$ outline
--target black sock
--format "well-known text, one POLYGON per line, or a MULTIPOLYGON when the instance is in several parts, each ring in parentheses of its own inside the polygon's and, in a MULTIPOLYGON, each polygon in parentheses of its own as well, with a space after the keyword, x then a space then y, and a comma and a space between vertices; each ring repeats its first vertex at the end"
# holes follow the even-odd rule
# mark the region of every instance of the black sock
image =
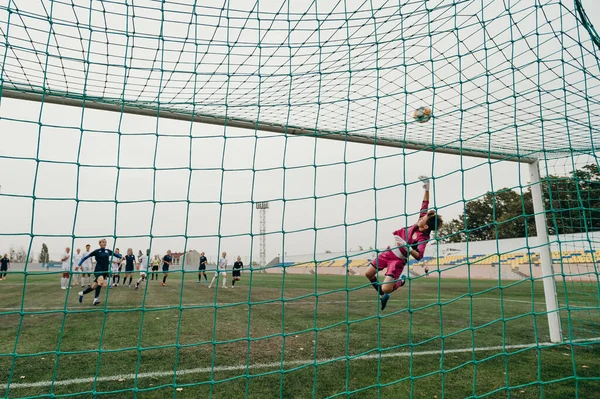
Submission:
POLYGON ((163 278, 163 283, 165 283, 167 278, 166 274, 163 278))
POLYGON ((377 281, 373 281, 375 282, 371 282, 371 283, 374 288, 379 294, 380 295, 384 295, 384 293, 381 286, 379 285, 377 281))
POLYGON ((117 282, 118 285, 120 282, 120 275, 118 275, 116 276, 117 282))
POLYGON ((83 293, 84 295, 94 290, 89 286, 83 291, 83 293))
POLYGON ((129 281, 129 285, 131 285, 132 281, 132 277, 130 275, 129 281))
POLYGON ((198 281, 201 281, 202 277, 201 273, 199 273, 198 276, 198 281))
POLYGON ((206 281, 207 281, 207 275, 205 273, 203 274, 206 281))
POLYGON ((95 298, 96 300, 99 296, 102 286, 99 283, 95 289, 95 298))
POLYGON ((235 285, 236 280, 232 280, 232 286, 236 286, 235 285))

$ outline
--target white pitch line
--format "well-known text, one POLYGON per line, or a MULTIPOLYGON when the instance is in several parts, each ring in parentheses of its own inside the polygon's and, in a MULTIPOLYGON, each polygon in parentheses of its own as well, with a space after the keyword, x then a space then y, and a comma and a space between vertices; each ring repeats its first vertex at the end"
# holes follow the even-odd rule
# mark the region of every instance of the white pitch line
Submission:
MULTIPOLYGON (((539 343, 484 347, 478 348, 467 348, 413 352, 397 352, 366 355, 354 358, 340 357, 335 357, 315 360, 305 360, 285 361, 283 367, 292 367, 309 365, 313 364, 318 365, 323 365, 334 362, 350 360, 369 360, 383 358, 410 357, 415 356, 442 355, 461 353, 504 350, 544 347, 550 347, 567 345, 570 343, 539 343)), ((149 372, 134 374, 124 374, 101 377, 96 378, 92 377, 53 381, 41 381, 29 383, 18 383, 10 384, 10 389, 17 389, 47 387, 52 386, 64 386, 97 382, 103 382, 127 380, 164 377, 171 377, 176 373, 172 370, 166 371, 149 372)), ((243 364, 227 366, 203 367, 197 368, 177 370, 177 376, 215 372, 234 371, 253 369, 263 369, 280 368, 282 362, 273 362, 271 363, 259 363, 247 365, 243 364)), ((595 338, 574 340, 571 343, 598 341, 600 337, 595 338)), ((0 386, 3 389, 7 390, 9 385, 5 384, 0 386)))
MULTIPOLYGON (((474 297, 473 300, 484 300, 510 302, 518 303, 531 304, 531 301, 493 298, 479 297, 474 297)), ((25 307, 23 311, 35 311, 40 310, 57 311, 64 310, 64 307, 25 307)), ((284 305, 305 305, 314 304, 314 301, 300 300, 286 300, 284 305)), ((164 305, 159 304, 155 305, 145 305, 144 308, 153 309, 151 308, 164 308, 178 309, 180 305, 166 304, 164 305)), ((274 299, 266 303, 252 303, 252 306, 275 305, 282 305, 281 299, 274 299)), ((208 307, 216 305, 212 302, 210 303, 186 303, 182 305, 182 308, 197 306, 204 306, 208 307)), ((113 305, 109 303, 108 308, 129 308, 133 310, 141 309, 141 306, 131 305, 113 305)), ((412 298, 410 302, 420 302, 429 301, 433 304, 438 304, 437 299, 419 298, 412 298)), ((345 304, 346 300, 332 301, 318 300, 318 304, 345 304)), ((247 303, 219 303, 217 307, 227 307, 247 305, 247 303)), ((349 300, 348 303, 378 303, 374 300, 349 300)), ((1 307, 0 311, 21 311, 20 307, 1 307)), ((389 302, 407 302, 407 300, 394 299, 390 299, 389 302)), ((457 298, 443 298, 439 301, 445 302, 454 300, 457 298)), ((78 306, 76 304, 66 308, 69 310, 75 310, 73 306, 78 306)), ((469 299, 465 297, 455 301, 456 302, 469 299)), ((544 305, 544 302, 538 302, 534 305, 544 305)), ((102 305, 99 309, 103 309, 102 305)))

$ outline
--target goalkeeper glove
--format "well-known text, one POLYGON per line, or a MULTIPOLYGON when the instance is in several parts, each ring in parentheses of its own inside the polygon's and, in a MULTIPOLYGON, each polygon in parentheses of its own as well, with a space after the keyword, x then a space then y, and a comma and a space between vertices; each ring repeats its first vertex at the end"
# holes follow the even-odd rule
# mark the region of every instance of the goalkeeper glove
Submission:
POLYGON ((419 181, 420 179, 423 184, 423 186, 422 186, 425 191, 429 191, 430 189, 430 181, 428 177, 424 176, 419 176, 419 181))

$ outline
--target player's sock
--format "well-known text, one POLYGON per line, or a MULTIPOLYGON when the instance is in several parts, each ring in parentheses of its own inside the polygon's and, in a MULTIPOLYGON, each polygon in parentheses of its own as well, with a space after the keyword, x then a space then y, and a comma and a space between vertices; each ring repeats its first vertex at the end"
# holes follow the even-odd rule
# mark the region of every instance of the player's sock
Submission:
POLYGON ((95 294, 94 298, 97 299, 99 298, 97 297, 99 297, 102 286, 99 283, 95 289, 95 294))
POLYGON ((226 287, 226 280, 227 280, 225 276, 223 279, 223 287, 226 287))
POLYGON ((377 278, 375 277, 371 279, 370 278, 371 283, 374 288, 379 294, 380 295, 384 295, 384 293, 380 285, 377 281, 377 278))
POLYGON ((93 291, 94 289, 89 286, 83 291, 82 292, 83 296, 84 295, 88 293, 93 291))
POLYGON ((165 275, 163 278, 163 283, 166 283, 167 276, 165 275))
POLYGON ((204 272, 204 278, 206 282, 208 282, 207 277, 207 276, 204 272))
POLYGON ((130 275, 129 280, 129 284, 130 286, 132 282, 132 278, 130 275))
POLYGON ((235 286, 236 281, 234 278, 232 281, 232 287, 235 286))
POLYGON ((118 275, 116 276, 117 282, 118 285, 120 282, 120 275, 118 275))
POLYGON ((217 276, 214 276, 210 284, 209 283, 209 287, 210 289, 215 281, 216 277, 217 276))

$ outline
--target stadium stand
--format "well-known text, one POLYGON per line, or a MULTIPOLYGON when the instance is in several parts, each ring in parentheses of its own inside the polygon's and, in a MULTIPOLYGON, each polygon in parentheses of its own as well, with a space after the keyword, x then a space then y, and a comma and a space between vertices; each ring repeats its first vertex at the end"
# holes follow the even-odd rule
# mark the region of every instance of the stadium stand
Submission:
MULTIPOLYGON (((465 278, 469 276, 473 278, 495 278, 499 275, 504 279, 540 278, 540 255, 536 252, 511 252, 499 254, 477 254, 469 256, 462 254, 454 254, 437 257, 428 255, 419 261, 410 261, 410 273, 414 278, 424 274, 421 270, 427 266, 430 270, 429 274, 438 277, 465 278)), ((341 258, 319 261, 289 262, 282 264, 288 272, 301 274, 308 273, 341 274, 358 275, 363 274, 370 261, 370 258, 355 257, 349 259, 341 258)), ((577 274, 586 274, 586 270, 592 273, 600 259, 600 250, 573 250, 569 251, 553 251, 552 256, 556 274, 568 276, 573 273, 570 264, 578 268, 577 274)))

